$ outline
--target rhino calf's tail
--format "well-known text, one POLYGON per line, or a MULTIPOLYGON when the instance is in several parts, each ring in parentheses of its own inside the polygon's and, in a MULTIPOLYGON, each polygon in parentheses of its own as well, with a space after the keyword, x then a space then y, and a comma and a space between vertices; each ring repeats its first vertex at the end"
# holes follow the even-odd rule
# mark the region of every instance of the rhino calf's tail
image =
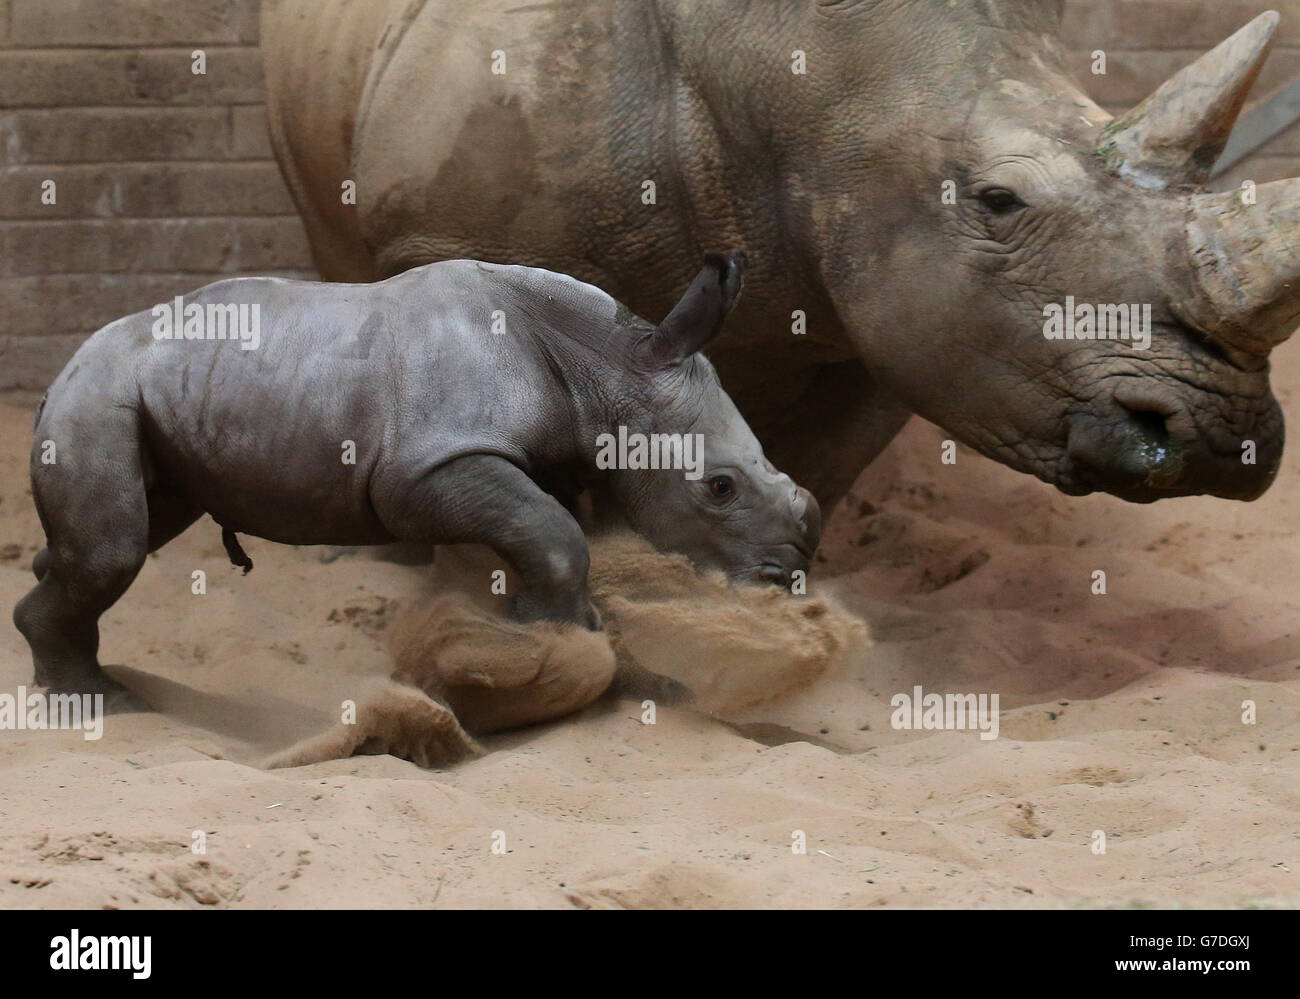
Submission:
POLYGON ((242 568, 243 575, 247 575, 254 567, 252 560, 245 552, 239 542, 236 533, 228 528, 222 527, 222 540, 229 559, 234 566, 242 568))

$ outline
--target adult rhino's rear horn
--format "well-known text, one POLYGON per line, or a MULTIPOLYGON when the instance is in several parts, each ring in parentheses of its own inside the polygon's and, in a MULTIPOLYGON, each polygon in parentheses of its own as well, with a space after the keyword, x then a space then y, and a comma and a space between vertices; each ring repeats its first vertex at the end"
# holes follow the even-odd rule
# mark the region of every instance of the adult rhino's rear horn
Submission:
POLYGON ((1112 170, 1144 187, 1155 189, 1204 183, 1222 152, 1246 98, 1267 57, 1280 16, 1270 10, 1259 16, 1211 51, 1173 76, 1145 101, 1107 126, 1099 150, 1112 170))
POLYGON ((1238 191, 1219 194, 1196 194, 1189 198, 1188 234, 1194 288, 1186 303, 1191 319, 1222 344, 1260 357, 1290 336, 1300 323, 1300 178, 1269 183, 1256 187, 1252 204, 1238 191))

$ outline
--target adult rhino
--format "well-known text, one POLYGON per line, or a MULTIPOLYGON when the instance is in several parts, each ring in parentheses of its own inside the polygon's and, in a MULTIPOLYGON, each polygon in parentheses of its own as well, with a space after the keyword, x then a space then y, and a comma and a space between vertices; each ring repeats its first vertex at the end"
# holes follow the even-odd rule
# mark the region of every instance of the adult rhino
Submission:
POLYGON ((982 453, 1078 495, 1101 489, 1134 502, 1201 493, 1251 500, 1268 488, 1282 456, 1283 420, 1268 383, 1268 353, 1300 323, 1300 179, 1259 186, 1256 201, 1200 191, 1267 53, 1279 17, 1269 11, 1165 84, 1139 108, 1115 121, 1073 81, 1058 37, 1061 4, 1047 0, 573 0, 566 2, 411 0, 272 0, 262 8, 272 139, 325 278, 370 281, 434 259, 464 256, 548 266, 596 284, 646 317, 664 316, 705 250, 739 244, 751 248, 751 292, 710 357, 773 460, 830 506, 915 412, 982 453), (1137 351, 1131 341, 1046 339, 1044 307, 1076 301, 1151 305, 1151 349, 1137 351), (804 314, 807 334, 792 335, 794 313, 804 314), (355 181, 355 206, 341 195, 355 181))

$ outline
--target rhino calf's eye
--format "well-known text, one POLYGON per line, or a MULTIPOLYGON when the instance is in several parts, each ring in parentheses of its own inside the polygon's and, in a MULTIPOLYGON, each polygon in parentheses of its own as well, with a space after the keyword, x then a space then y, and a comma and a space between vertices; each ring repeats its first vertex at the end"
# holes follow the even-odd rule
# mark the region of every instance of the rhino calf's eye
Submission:
POLYGON ((729 476, 719 475, 711 478, 708 483, 710 494, 716 499, 726 499, 731 497, 734 492, 734 482, 729 476))

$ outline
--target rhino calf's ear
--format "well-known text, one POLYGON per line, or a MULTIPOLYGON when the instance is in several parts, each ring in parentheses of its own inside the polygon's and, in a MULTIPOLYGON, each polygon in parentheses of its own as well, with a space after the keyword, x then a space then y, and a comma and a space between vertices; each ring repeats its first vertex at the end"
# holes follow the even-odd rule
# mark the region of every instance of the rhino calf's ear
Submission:
POLYGON ((681 362, 702 348, 720 332, 727 315, 734 306, 740 295, 747 258, 743 251, 736 250, 725 256, 713 253, 706 255, 704 266, 680 300, 647 341, 647 349, 655 363, 668 366, 681 362))

